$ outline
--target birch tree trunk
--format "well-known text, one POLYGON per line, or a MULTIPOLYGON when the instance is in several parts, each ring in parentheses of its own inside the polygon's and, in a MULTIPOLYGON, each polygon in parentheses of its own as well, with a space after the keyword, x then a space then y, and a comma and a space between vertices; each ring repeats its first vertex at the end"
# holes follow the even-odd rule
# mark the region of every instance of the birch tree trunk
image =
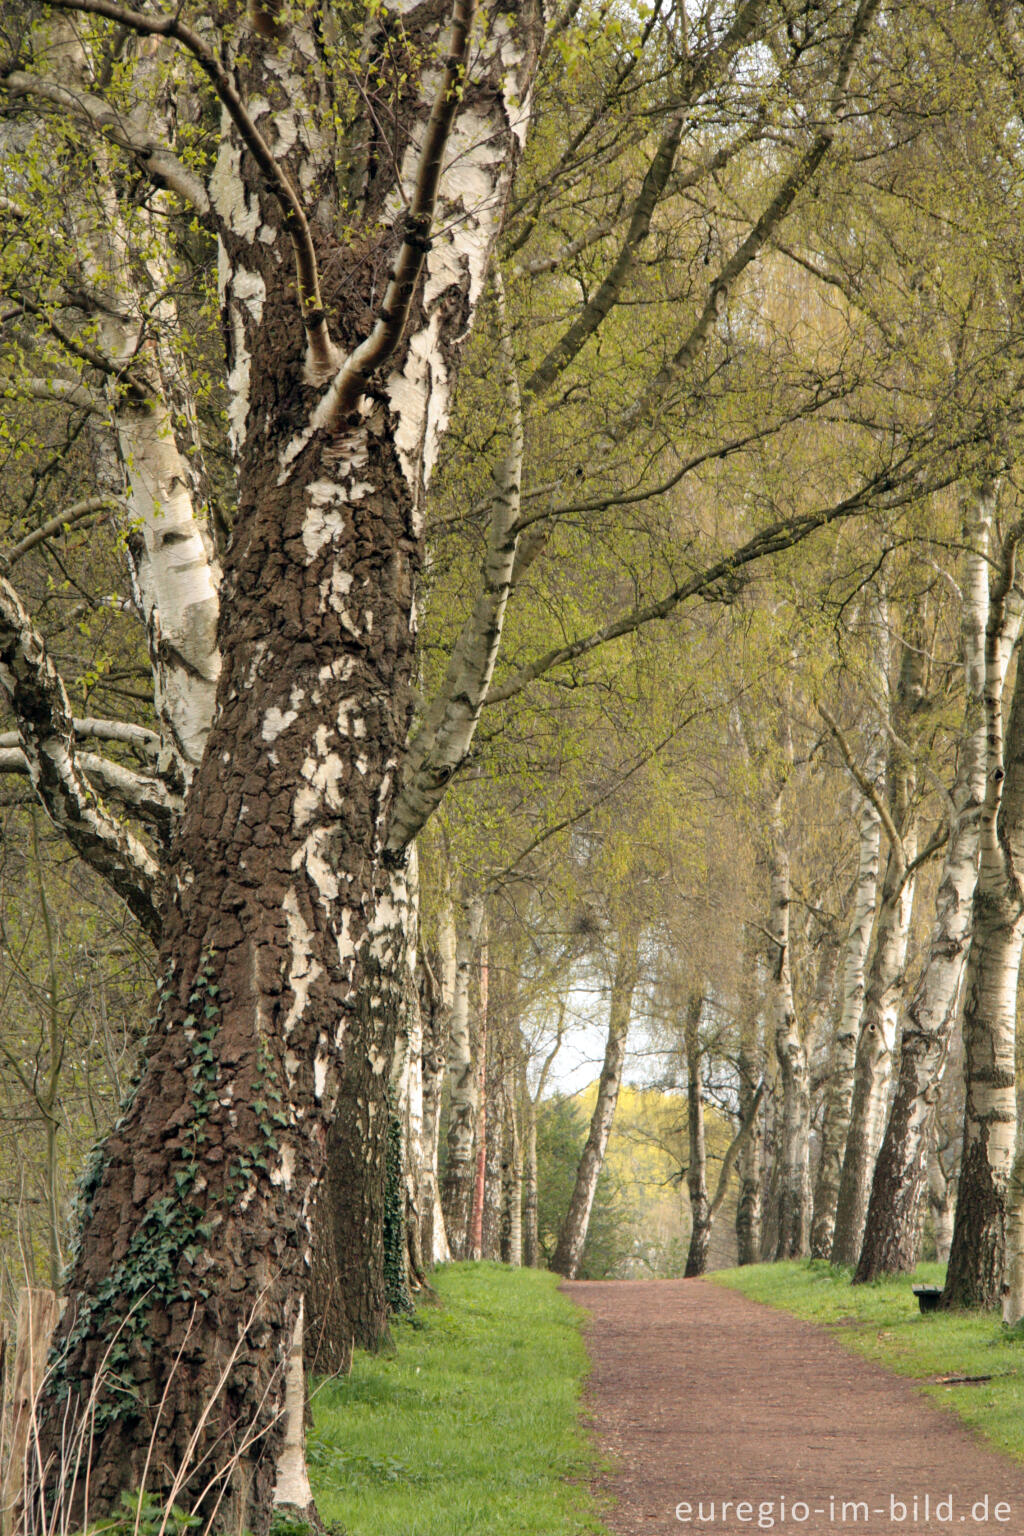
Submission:
POLYGON ((769 933, 771 941, 770 964, 775 1015, 774 1044, 781 1095, 778 1134, 779 1193, 776 1259, 800 1258, 808 1252, 810 1215, 810 1067, 808 1041, 797 1020, 792 982, 790 944, 790 864, 782 808, 785 779, 793 760, 792 743, 788 720, 784 716, 779 727, 785 772, 771 804, 769 857, 770 889, 769 933))
MULTIPOLYGON (((498 17, 469 50, 472 13, 457 3, 451 24, 432 7, 376 12, 365 40, 393 91, 388 152, 357 195, 367 247, 338 240, 336 101, 311 18, 254 12, 228 69, 178 18, 172 34, 199 60, 222 101, 225 128, 209 194, 221 234, 221 292, 230 354, 231 422, 239 482, 239 511, 223 575, 218 704, 177 837, 163 923, 160 1011, 137 1093, 110 1137, 84 1196, 85 1217, 41 1422, 44 1462, 83 1413, 99 1428, 83 1459, 93 1520, 133 1486, 200 1506, 226 1528, 266 1532, 274 1505, 307 1505, 308 1483, 294 1471, 292 1379, 310 1256, 312 1202, 321 1177, 343 1051, 365 1062, 365 1120, 383 1121, 408 922, 405 847, 384 858, 394 786, 409 732, 422 504, 457 368, 458 348, 478 298, 529 102, 537 20, 528 6, 498 17), (404 67, 392 73, 385 22, 410 48, 404 67), (392 273, 378 314, 378 271, 392 273)), ((51 1521, 82 1520, 83 1483, 49 1490, 51 1521)))
POLYGON ((504 1201, 504 1171, 509 1150, 506 1146, 507 1123, 505 1081, 506 1065, 500 1043, 492 1026, 492 1048, 488 1111, 489 1131, 484 1169, 481 1245, 481 1257, 494 1261, 500 1258, 504 1201))
POLYGON ((538 1226, 537 1112, 534 1099, 528 1096, 525 1106, 523 1219, 523 1243, 524 1263, 526 1267, 541 1267, 538 1226))
POLYGON ((699 1036, 699 1026, 704 1003, 703 995, 699 994, 690 999, 684 1023, 684 1044, 687 1069, 687 1129, 688 1163, 686 1175, 691 1215, 691 1233, 684 1274, 687 1279, 706 1273, 711 1230, 710 1198, 708 1192, 703 1090, 701 1078, 702 1054, 699 1036))
POLYGON ((516 1092, 506 1083, 503 1097, 505 1110, 503 1139, 502 1182, 501 1261, 514 1267, 521 1267, 523 1263, 523 1165, 516 1092))
MULTIPOLYGON (((986 791, 981 820, 981 856, 972 914, 972 934, 964 988, 965 1103, 963 1145, 955 1219, 942 1306, 995 1308, 1001 1301, 1007 1223, 1016 1131, 1015 1052, 1017 990, 1024 926, 1024 672, 1018 664, 1008 725, 1003 739, 1000 696, 991 691, 986 675, 986 713, 989 731, 986 791)), ((1015 587, 1015 542, 1004 545, 1004 579, 1008 591, 1015 587)))
POLYGON ((628 927, 620 930, 610 997, 608 1034, 598 1091, 587 1140, 579 1164, 570 1203, 561 1227, 550 1267, 569 1280, 576 1277, 583 1256, 593 1202, 614 1117, 622 1076, 633 995, 638 979, 639 932, 628 927))
POLYGON ((475 898, 467 904, 464 921, 457 938, 455 984, 451 1015, 448 1062, 449 1096, 449 1116, 447 1136, 447 1162, 441 1198, 445 1229, 452 1258, 458 1260, 470 1257, 470 1226, 475 1178, 474 1149, 477 1131, 478 1097, 478 1080, 474 1062, 469 998, 473 959, 483 919, 482 902, 475 898))
MULTIPOLYGON (((835 1227, 831 1257, 834 1264, 855 1266, 859 1258, 875 1162, 883 1133, 887 1090, 890 1084, 914 890, 913 867, 916 845, 912 821, 912 768, 903 745, 892 746, 887 769, 887 805, 876 803, 890 839, 857 1049, 849 1127, 837 1201, 835 1227)), ((923 648, 903 641, 893 714, 896 743, 905 743, 923 692, 923 648)))
MULTIPOLYGON (((810 1243, 812 1257, 830 1258, 834 1234, 835 1214, 846 1142, 849 1128, 856 1056, 865 990, 865 971, 877 906, 881 832, 880 816, 869 797, 861 798, 858 869, 842 971, 842 1006, 832 1048, 823 1119, 820 1157, 815 1183, 810 1243)), ((884 768, 884 754, 881 736, 876 736, 864 770, 870 782, 877 783, 884 768)))
POLYGON ((745 947, 743 1012, 738 1060, 739 1076, 738 1105, 741 1124, 751 1123, 751 1129, 738 1154, 738 1188, 735 1226, 737 1245, 737 1261, 740 1266, 760 1262, 761 1191, 764 1132, 760 1116, 752 1116, 752 1107, 763 1073, 763 1055, 760 1040, 759 1002, 756 970, 760 946, 752 942, 748 932, 745 947))
POLYGON ((952 1240, 955 1204, 954 1197, 955 1184, 953 1180, 947 1178, 937 1156, 933 1156, 929 1161, 928 1184, 928 1203, 932 1215, 936 1260, 947 1264, 952 1240))
POLYGON ((966 557, 962 631, 966 671, 965 718, 951 797, 952 816, 943 869, 936 897, 936 913, 924 969, 904 1021, 899 1077, 873 1181, 862 1249, 854 1281, 913 1271, 919 1259, 922 1209, 935 1113, 962 986, 978 867, 980 828, 986 781, 986 748, 990 727, 985 708, 986 693, 1001 695, 1006 667, 1020 616, 1006 613, 1005 594, 997 590, 991 616, 989 610, 988 544, 995 490, 986 485, 964 534, 973 546, 966 557))
POLYGON ((420 1244, 424 1256, 431 1265, 448 1262, 450 1257, 440 1193, 439 1155, 443 1081, 447 1067, 451 1015, 455 992, 456 944, 450 903, 444 902, 439 927, 439 954, 436 971, 426 974, 421 1009, 423 1024, 423 1118, 422 1157, 418 1176, 421 1195, 422 1226, 420 1244))
MULTIPOLYGON (((214 557, 203 499, 205 478, 191 386, 172 342, 182 329, 174 300, 176 281, 166 255, 166 236, 157 221, 173 213, 172 201, 161 193, 133 228, 118 199, 114 158, 108 146, 96 143, 93 193, 78 209, 75 230, 84 276, 96 299, 90 330, 97 350, 109 366, 107 401, 117 466, 107 470, 106 444, 96 444, 103 489, 119 491, 120 522, 136 606, 145 624, 153 675, 154 707, 161 734, 158 770, 180 791, 186 787, 202 757, 213 716, 220 665, 217 637, 220 571, 214 557)), ((139 128, 169 135, 169 83, 159 78, 166 59, 136 56, 132 73, 140 90, 139 128)), ((76 92, 89 88, 92 67, 70 18, 60 17, 50 43, 60 61, 60 79, 76 92)))
POLYGON ((488 975, 487 942, 485 937, 481 949, 478 990, 479 1003, 477 1041, 477 1109, 475 1135, 475 1159, 468 1256, 479 1261, 483 1256, 483 1232, 489 1138, 488 1092, 491 1087, 488 1070, 488 975))

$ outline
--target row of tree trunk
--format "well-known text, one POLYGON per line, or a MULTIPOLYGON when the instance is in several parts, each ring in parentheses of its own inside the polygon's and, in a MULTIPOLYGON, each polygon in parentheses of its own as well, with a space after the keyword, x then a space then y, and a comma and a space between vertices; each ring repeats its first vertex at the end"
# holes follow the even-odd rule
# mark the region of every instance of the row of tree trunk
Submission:
MULTIPOLYGON (((792 755, 784 714, 767 853, 771 896, 765 969, 774 1017, 775 1101, 767 1134, 772 1155, 765 1185, 764 1148, 752 1137, 741 1156, 737 1231, 739 1261, 810 1254, 854 1267, 857 1281, 911 1270, 918 1262, 927 1196, 937 1214, 936 1246, 950 1249, 945 1305, 1003 1306, 1014 1321, 1024 1309, 1024 1148, 1017 1153, 1014 1059, 1016 996, 1024 927, 1024 672, 1018 668, 1005 730, 1002 699, 1021 620, 1022 595, 1016 579, 1017 526, 997 545, 991 536, 996 488, 985 482, 965 507, 962 630, 966 699, 945 832, 919 852, 915 810, 915 737, 926 710, 923 639, 910 632, 903 638, 888 719, 860 766, 836 720, 821 710, 859 790, 859 858, 851 897, 824 1100, 818 1164, 811 1197, 810 1082, 814 1042, 831 994, 830 957, 820 959, 818 984, 803 1020, 797 1017, 790 966, 789 863, 782 801, 792 755), (950 1180, 931 1154, 943 1078, 959 1013, 963 1017, 966 1099, 955 1221, 949 1234, 950 1180), (904 1005, 904 977, 915 877, 922 863, 943 852, 930 937, 914 993, 904 1005), (757 1237, 760 1207, 768 1194, 772 1232, 757 1237)), ((757 1072, 757 1030, 748 1026, 740 1050, 741 1093, 748 1104, 757 1072)), ((707 1201, 696 1180, 696 1210, 707 1201)))

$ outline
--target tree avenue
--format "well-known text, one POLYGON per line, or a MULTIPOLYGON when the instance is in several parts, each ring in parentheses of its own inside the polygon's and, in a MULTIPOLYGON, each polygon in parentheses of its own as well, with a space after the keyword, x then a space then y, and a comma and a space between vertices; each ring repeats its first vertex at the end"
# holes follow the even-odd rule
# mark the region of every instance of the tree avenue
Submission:
POLYGON ((39 1012, 38 1039, 14 1016, 0 1028, 0 1087, 38 1127, 47 1275, 67 1296, 40 1405, 25 1528, 96 1519, 142 1489, 220 1529, 264 1535, 278 1514, 317 1519, 303 1454, 304 1371, 345 1368, 440 1261, 480 1255, 578 1273, 698 1272, 728 1259, 831 1257, 865 1280, 917 1262, 925 1198, 965 1151, 946 1302, 994 1305, 1007 1272, 1024 1311, 1024 1161, 1014 1162, 1014 1000, 1020 953, 1020 380, 1018 181, 1024 46, 1009 7, 971 2, 949 19, 909 0, 745 0, 682 11, 504 0, 163 10, 102 0, 4 0, 0 23, 0 471, 5 489, 0 573, 0 790, 7 850, 0 861, 0 985, 39 1012), (94 959, 97 1026, 83 1045, 58 963, 87 921, 61 897, 64 858, 79 860, 108 934, 127 932, 157 980, 147 1025, 135 994, 119 994, 126 1042, 113 1050, 106 1003, 112 936, 94 959), (568 1044, 591 1029, 607 1037, 586 1110, 561 1093, 568 1044), (77 1076, 102 1055, 109 1078, 87 1159, 77 1076), (622 1214, 625 1145, 659 1191, 622 1214), (70 1228, 63 1188, 79 1172, 70 1228))

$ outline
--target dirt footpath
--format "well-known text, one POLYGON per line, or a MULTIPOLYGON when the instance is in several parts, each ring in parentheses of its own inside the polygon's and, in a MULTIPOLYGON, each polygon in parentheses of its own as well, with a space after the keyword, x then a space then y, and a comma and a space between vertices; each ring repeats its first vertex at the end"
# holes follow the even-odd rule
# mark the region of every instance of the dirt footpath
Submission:
POLYGON ((563 1289, 590 1313, 585 1332, 593 1364, 587 1402, 596 1439, 614 1468, 600 1485, 617 1500, 606 1522, 616 1536, 745 1536, 770 1529, 774 1536, 998 1536, 1024 1536, 1024 1468, 989 1450, 951 1415, 933 1406, 910 1383, 846 1353, 813 1326, 711 1284, 692 1281, 574 1282, 563 1289))

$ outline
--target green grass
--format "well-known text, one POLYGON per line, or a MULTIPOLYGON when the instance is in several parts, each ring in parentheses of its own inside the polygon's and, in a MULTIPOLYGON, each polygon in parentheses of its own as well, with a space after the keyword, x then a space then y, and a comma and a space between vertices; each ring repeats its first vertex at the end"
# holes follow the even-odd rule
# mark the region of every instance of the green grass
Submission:
POLYGON ((941 1285, 944 1274, 943 1265, 923 1263, 913 1275, 853 1287, 847 1270, 837 1270, 821 1261, 797 1261, 716 1272, 711 1278, 722 1285, 821 1325, 843 1346, 921 1384, 923 1391, 1005 1452, 1024 1461, 1024 1332, 1007 1330, 993 1313, 920 1313, 912 1284, 941 1285), (972 1384, 947 1384, 936 1379, 951 1376, 992 1378, 972 1384))
POLYGON ((580 1333, 581 1311, 556 1289, 556 1275, 478 1263, 447 1266, 431 1278, 443 1304, 421 1308, 415 1320, 394 1325, 395 1350, 378 1356, 358 1354, 350 1377, 330 1380, 315 1393, 309 1451, 310 1471, 320 1515, 350 1536, 576 1536, 603 1531, 585 1481, 594 1472, 594 1454, 578 1423, 580 1389, 588 1365, 580 1333))

